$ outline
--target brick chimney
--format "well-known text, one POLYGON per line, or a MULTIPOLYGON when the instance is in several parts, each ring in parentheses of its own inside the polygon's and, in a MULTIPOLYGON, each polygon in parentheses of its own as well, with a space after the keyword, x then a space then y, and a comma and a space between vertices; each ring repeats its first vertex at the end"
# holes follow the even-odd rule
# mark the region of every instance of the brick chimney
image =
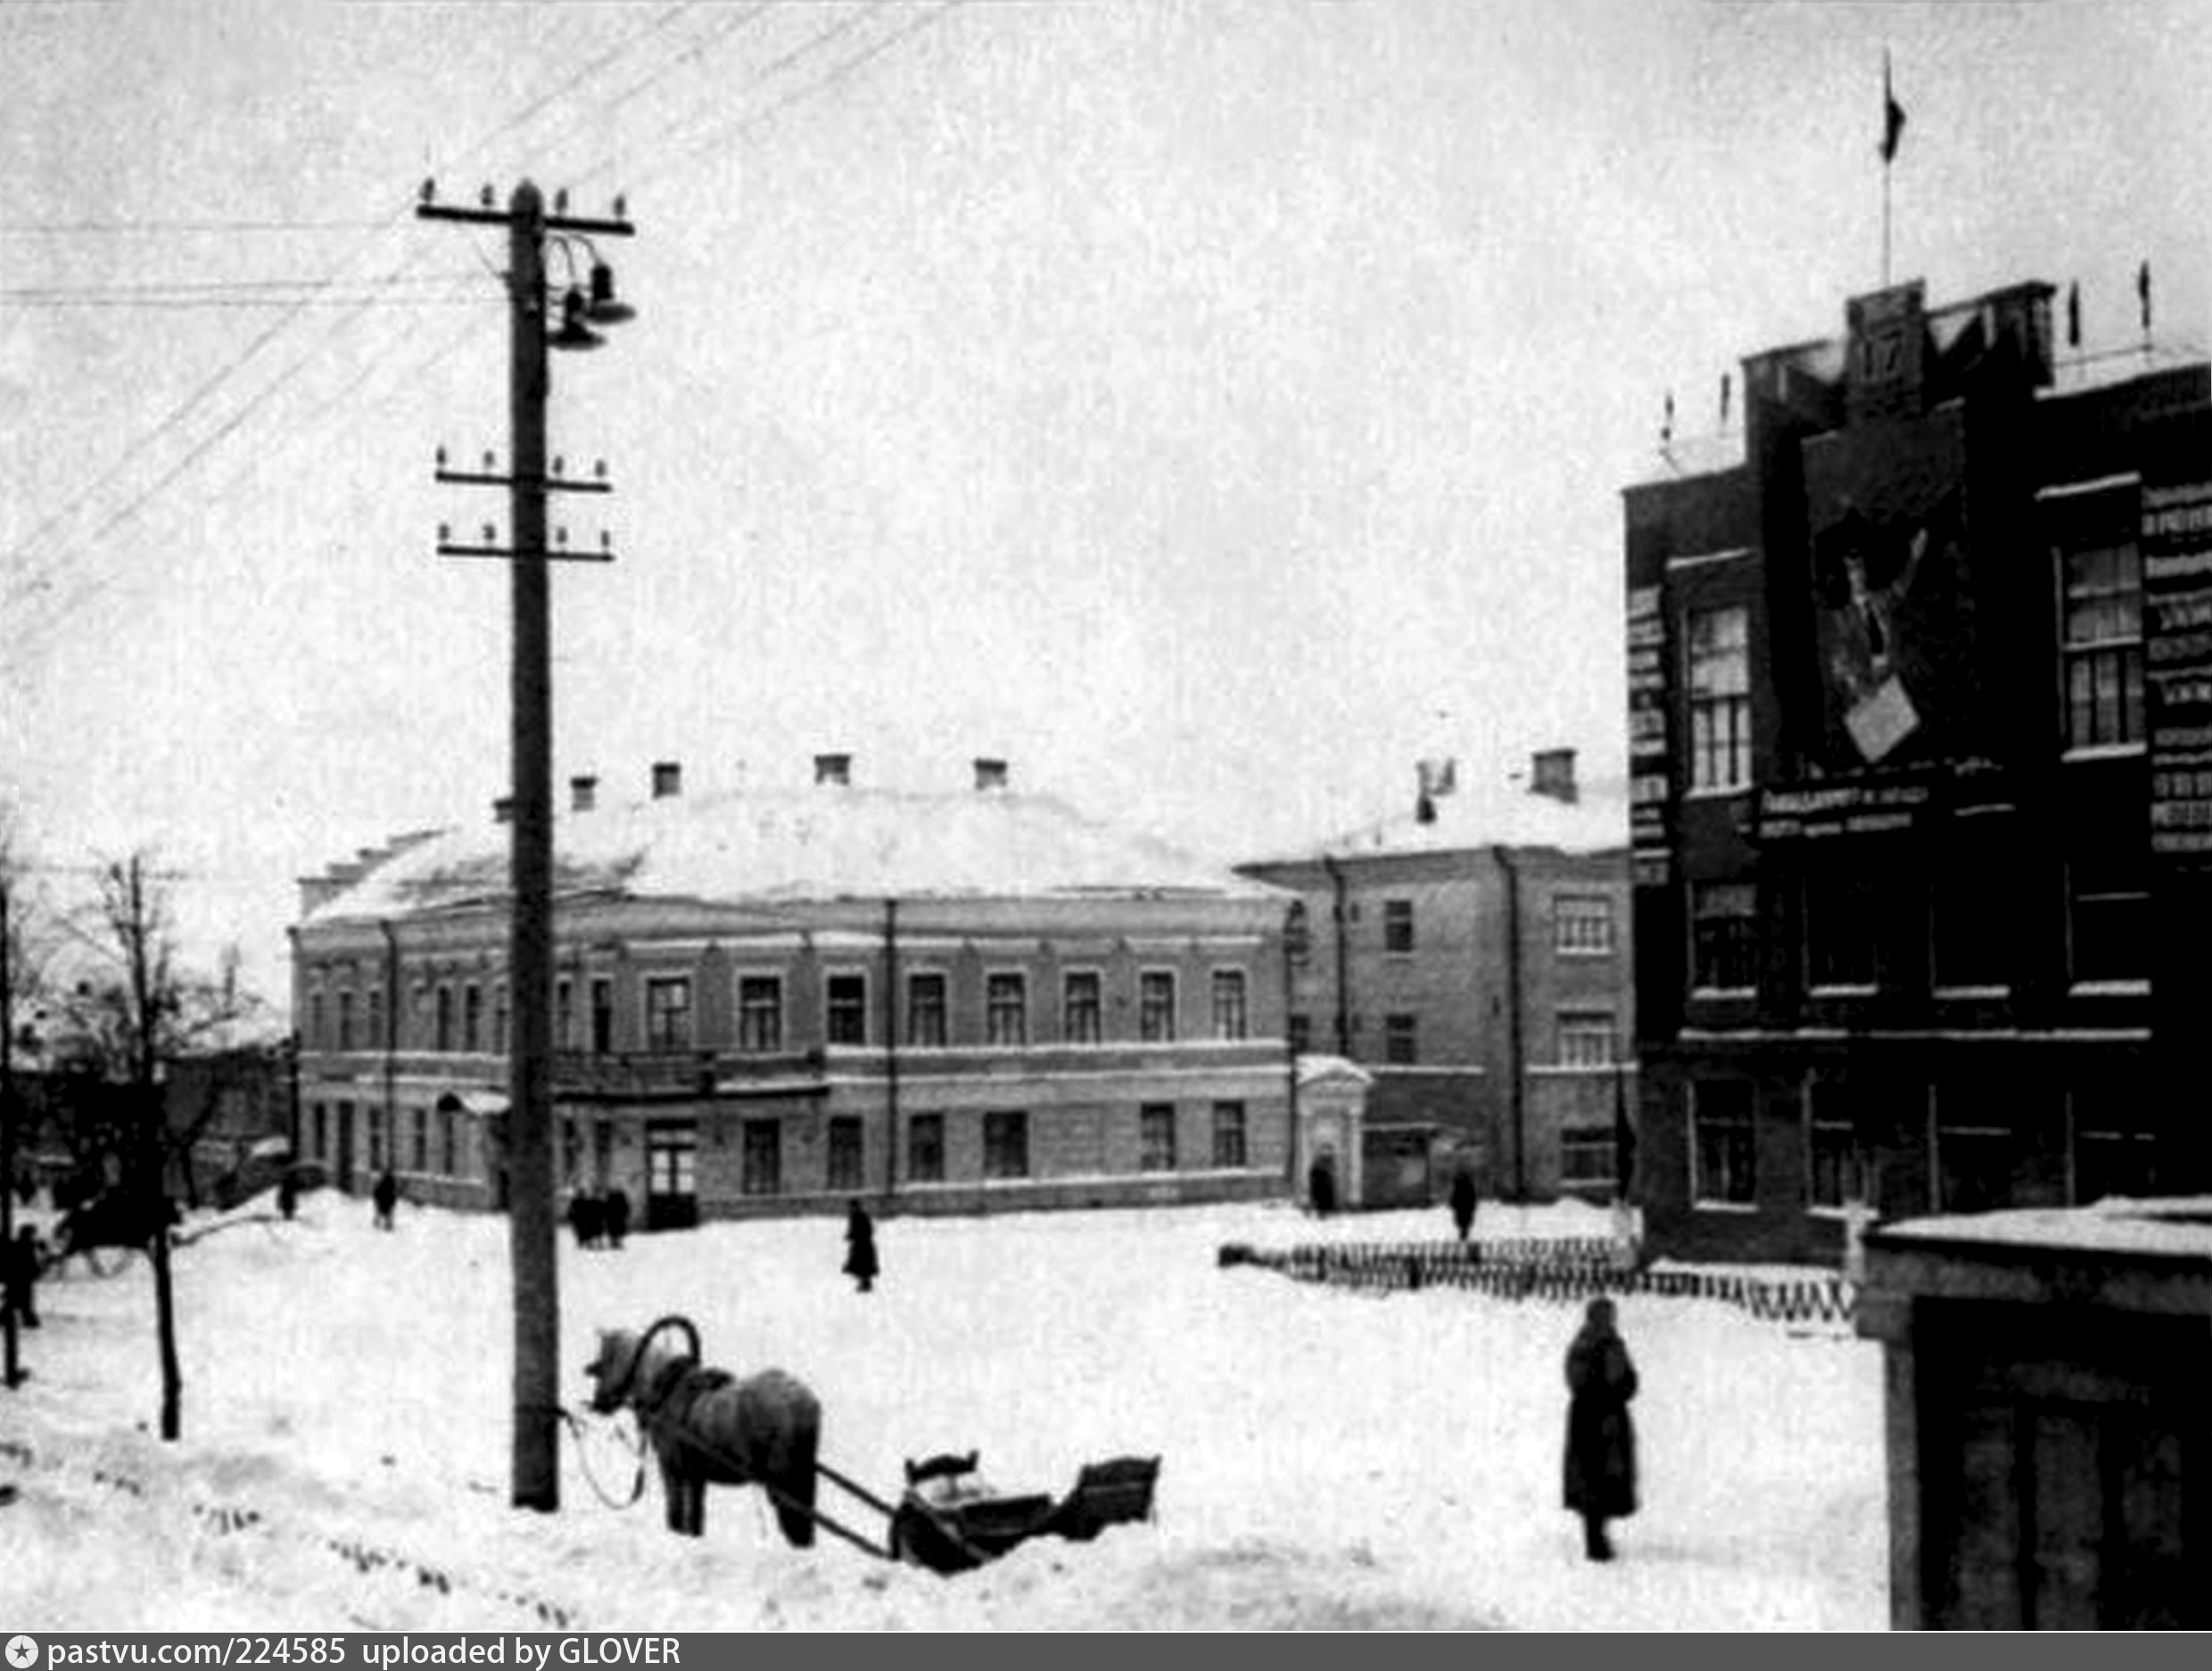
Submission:
POLYGON ((1549 796, 1569 806, 1579 803, 1579 791, 1575 773, 1576 752, 1573 748, 1556 748, 1534 752, 1531 759, 1531 793, 1549 796))
POLYGON ((1005 791, 1009 786, 1009 766, 1003 758, 977 757, 972 760, 975 789, 979 792, 1005 791))
POLYGON ((841 786, 850 786, 852 755, 841 753, 824 753, 813 756, 814 784, 841 786))
POLYGON ((672 798, 681 794, 681 768, 679 761, 660 761, 654 764, 651 770, 651 787, 653 799, 672 798))
POLYGON ((593 776, 574 776, 570 780, 572 811, 577 812, 594 811, 596 803, 597 778, 593 776))

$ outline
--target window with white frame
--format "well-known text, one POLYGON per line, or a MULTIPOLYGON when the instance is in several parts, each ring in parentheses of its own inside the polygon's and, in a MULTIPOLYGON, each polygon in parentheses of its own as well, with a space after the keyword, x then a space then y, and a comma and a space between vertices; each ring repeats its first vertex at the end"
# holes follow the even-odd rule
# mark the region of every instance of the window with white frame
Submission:
POLYGON ((1019 1046, 1027 1043, 1026 978, 1019 972, 997 972, 986 976, 986 1041, 994 1046, 1019 1046))
POLYGON ((865 975, 854 971, 830 975, 825 982, 825 1042, 830 1045, 861 1046, 867 1042, 867 984, 865 975))
POLYGON ((1062 999, 1062 1038, 1069 1043, 1096 1044, 1102 1039, 1102 978, 1097 970, 1072 970, 1063 973, 1062 999))
POLYGON ((1170 1041, 1176 1036, 1176 979, 1172 971, 1147 970, 1139 975, 1139 1036, 1144 1041, 1170 1041))
POLYGON ((1211 972, 1211 1004, 1214 1037, 1218 1040, 1243 1040, 1248 1036, 1247 987, 1245 973, 1241 969, 1217 969, 1211 972))
POLYGON ((1757 902, 1755 885, 1748 882, 1710 882, 1691 884, 1692 982, 1696 989, 1716 992, 1747 992, 1755 988, 1757 970, 1757 902))
POLYGON ((1614 922, 1613 900, 1605 894, 1561 893, 1553 900, 1554 951, 1561 956, 1610 956, 1614 949, 1614 922))
POLYGON ((1145 1104, 1140 1107, 1140 1137, 1139 1170, 1147 1172, 1175 1171, 1176 1166, 1176 1110, 1174 1104, 1145 1104))
POLYGON ((691 982, 686 976, 651 976, 644 982, 646 1031, 646 1049, 654 1051, 683 1051, 692 1048, 691 982))
POLYGON ((1405 899, 1388 899, 1383 901, 1383 933, 1384 951, 1392 953, 1411 953, 1416 948, 1414 901, 1405 899))
POLYGON ((942 972, 928 971, 912 973, 907 979, 907 1010, 905 1041, 909 1046, 937 1049, 947 1043, 947 982, 942 972))
POLYGON ((2068 968, 2075 983, 2134 982, 2147 979, 2150 971, 2150 866, 2147 835, 2141 843, 2112 844, 2070 857, 2066 867, 2068 894, 2068 968))
POLYGON ((1693 1200, 1699 1205, 1749 1206, 1756 1201, 1756 1151, 1753 1085, 1748 1080, 1713 1079, 1692 1082, 1690 1088, 1691 1176, 1693 1200))
POLYGON ((1612 1009, 1583 1008, 1561 1009, 1556 1017, 1558 1066, 1572 1068, 1610 1068, 1615 1059, 1615 1017, 1612 1009))
POLYGON ((781 978, 772 975, 751 975, 739 977, 738 993, 738 1050, 741 1052, 756 1054, 779 1052, 783 1047, 781 978))
POLYGON ((1805 1101, 1806 1202, 1810 1208, 1831 1210, 1875 1202, 1871 1154, 1864 1134, 1871 1129, 1866 1094, 1845 1080, 1816 1080, 1808 1086, 1805 1101))
POLYGON ((2139 490, 2132 481, 2102 491, 2067 497, 2048 509, 2057 535, 2053 548, 2061 601, 2061 682, 2065 701, 2067 747, 2073 750, 2142 743, 2144 736, 2142 601, 2139 490))
POLYGON ((1688 612, 1685 638, 1685 687, 1688 701, 1690 787, 1693 792, 1734 790, 1747 786, 1751 781, 1749 627, 1747 607, 1740 605, 1688 612))

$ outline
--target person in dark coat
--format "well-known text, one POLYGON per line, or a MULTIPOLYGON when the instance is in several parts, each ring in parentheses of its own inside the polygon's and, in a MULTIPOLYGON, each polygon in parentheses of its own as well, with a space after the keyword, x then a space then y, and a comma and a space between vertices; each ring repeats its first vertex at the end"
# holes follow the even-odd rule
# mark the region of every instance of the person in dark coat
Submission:
POLYGON ((604 1230, 608 1244, 615 1251, 621 1248, 629 1226, 631 1206, 627 1194, 618 1184, 607 1189, 602 1206, 604 1230))
POLYGON ((1308 1198, 1312 1209, 1317 1217, 1326 1218, 1333 1212, 1335 1205, 1335 1184, 1333 1168, 1325 1161, 1316 1159, 1309 1169, 1308 1181, 1308 1198))
POLYGON ((277 1190, 277 1203, 281 1215, 288 1222, 295 1218, 299 1195, 298 1179, 295 1173, 288 1167, 280 1177, 277 1190))
POLYGON ((600 1243, 605 1220, 604 1204, 599 1197, 590 1191, 579 1189, 572 1193, 567 1212, 568 1221, 579 1248, 587 1249, 598 1247, 600 1243))
POLYGON ((1599 1561, 1613 1560, 1614 1552, 1606 1533, 1607 1520, 1633 1515, 1638 1508, 1635 1433, 1628 1405, 1638 1391, 1638 1376, 1623 1341, 1616 1331, 1614 1302, 1602 1296, 1589 1301, 1584 1324, 1566 1353, 1565 1373, 1570 1393, 1564 1476, 1564 1505, 1583 1519, 1586 1557, 1599 1561))
POLYGON ((376 1179, 372 1193, 377 1227, 388 1231, 393 1229, 393 1214, 399 1194, 398 1182, 393 1173, 387 1167, 376 1179))
POLYGON ((871 1291, 874 1280, 879 1270, 872 1219, 860 1201, 855 1199, 849 1201, 846 1235, 848 1249, 843 1271, 855 1279, 857 1291, 863 1293, 871 1291))
POLYGON ((35 1301, 35 1285, 43 1263, 42 1251, 35 1228, 26 1225, 20 1227, 15 1240, 0 1247, 0 1256, 4 1256, 4 1305, 27 1329, 40 1326, 35 1301))
POLYGON ((1471 1173, 1462 1170, 1456 1173, 1449 1194, 1449 1206, 1459 1240, 1464 1244, 1468 1241, 1475 1218, 1477 1201, 1476 1187, 1471 1173))

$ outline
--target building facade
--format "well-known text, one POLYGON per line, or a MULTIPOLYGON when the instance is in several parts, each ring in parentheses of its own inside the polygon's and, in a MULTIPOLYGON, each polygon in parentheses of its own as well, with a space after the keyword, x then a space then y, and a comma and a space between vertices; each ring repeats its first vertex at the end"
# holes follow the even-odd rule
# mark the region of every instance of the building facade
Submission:
POLYGON ((1641 1140, 1638 1188, 1651 1244, 1682 1255, 1834 1260, 1865 1219, 2072 1203, 2173 1188, 2202 1173, 2204 1074, 2179 1052, 2205 1013, 2206 859, 2212 842, 2212 456, 2206 363, 2151 350, 2060 361, 2051 339, 2051 286, 2029 283, 1932 309, 1917 281, 1852 300, 1842 336, 1758 353, 1743 362, 1744 419, 1736 455, 1627 489, 1625 530, 1641 1140))
MULTIPOLYGON (((854 788, 845 756, 821 756, 812 788, 685 796, 676 767, 656 766, 651 800, 600 810, 590 779, 556 826, 556 1168, 566 1189, 624 1189, 651 1229, 722 1217, 832 1207, 857 1196, 896 1212, 1148 1203, 1277 1196, 1287 1189, 1293 1091, 1281 1003, 1284 896, 1084 819, 1055 800, 1011 792, 999 762, 979 761, 973 793, 914 794, 854 788)), ((496 823, 396 843, 303 883, 303 916, 293 934, 302 1153, 349 1189, 389 1166, 413 1199, 501 1207, 508 1039, 507 828, 496 823)))
POLYGON ((1242 873, 1296 893, 1288 951, 1289 1031, 1294 1049, 1347 1058, 1369 1073, 1362 1162, 1366 1205, 1419 1205, 1440 1198, 1456 1169, 1471 1169, 1483 1194, 1507 1199, 1610 1198, 1617 1182, 1616 1127, 1633 1087, 1626 1044, 1634 1035, 1626 819, 1617 797, 1590 798, 1576 779, 1572 750, 1539 753, 1526 786, 1492 792, 1432 766, 1424 770, 1414 811, 1301 855, 1243 864, 1242 873))

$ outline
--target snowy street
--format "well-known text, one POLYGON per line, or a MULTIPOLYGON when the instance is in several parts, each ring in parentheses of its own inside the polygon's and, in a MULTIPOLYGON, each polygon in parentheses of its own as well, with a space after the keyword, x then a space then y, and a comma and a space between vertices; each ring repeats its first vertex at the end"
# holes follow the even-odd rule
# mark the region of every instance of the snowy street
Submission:
MULTIPOLYGON (((21 1492, 1 1512, 0 1607, 12 1629, 1096 1629, 1170 1628, 1883 1629, 1886 1625, 1878 1350, 1835 1330, 1796 1333, 1710 1301, 1628 1297, 1620 1321, 1637 1365, 1644 1512, 1617 1527, 1618 1563, 1589 1566, 1560 1499, 1564 1353, 1580 1309, 1450 1291, 1368 1296, 1215 1264, 1220 1243, 1290 1246, 1315 1226, 1285 1206, 880 1221, 883 1280, 863 1296, 840 1274, 840 1218, 789 1219, 633 1239, 621 1253, 561 1247, 565 1401, 580 1411, 596 1329, 682 1313, 699 1325, 708 1362, 744 1372, 779 1363, 812 1385, 825 1408, 823 1460, 888 1497, 907 1458, 972 1448, 1000 1490, 1064 1493, 1082 1463, 1127 1453, 1163 1456, 1155 1524, 1113 1528, 1087 1546, 1044 1537, 955 1579, 880 1562, 830 1537, 808 1552, 786 1548, 758 1491, 712 1488, 703 1541, 664 1530, 656 1479, 625 1512, 606 1506, 565 1438, 562 1513, 544 1518, 508 1509, 509 1308, 505 1220, 401 1206, 395 1232, 377 1233, 367 1204, 318 1191, 285 1226, 264 1197, 177 1251, 186 1438, 167 1447, 148 1437, 160 1402, 149 1268, 47 1280, 22 1354, 34 1379, 0 1402, 0 1474, 21 1492)), ((1377 1239, 1440 1235, 1442 1209, 1340 1219, 1329 1231, 1377 1239)), ((631 1463, 594 1424, 582 1451, 608 1490, 627 1490, 631 1463)), ((1596 1214, 1531 1214, 1552 1234, 1603 1233, 1596 1214)), ((879 1536, 872 1511, 826 1490, 821 1506, 879 1536)), ((1528 1227, 1489 1206, 1477 1236, 1528 1227)))

